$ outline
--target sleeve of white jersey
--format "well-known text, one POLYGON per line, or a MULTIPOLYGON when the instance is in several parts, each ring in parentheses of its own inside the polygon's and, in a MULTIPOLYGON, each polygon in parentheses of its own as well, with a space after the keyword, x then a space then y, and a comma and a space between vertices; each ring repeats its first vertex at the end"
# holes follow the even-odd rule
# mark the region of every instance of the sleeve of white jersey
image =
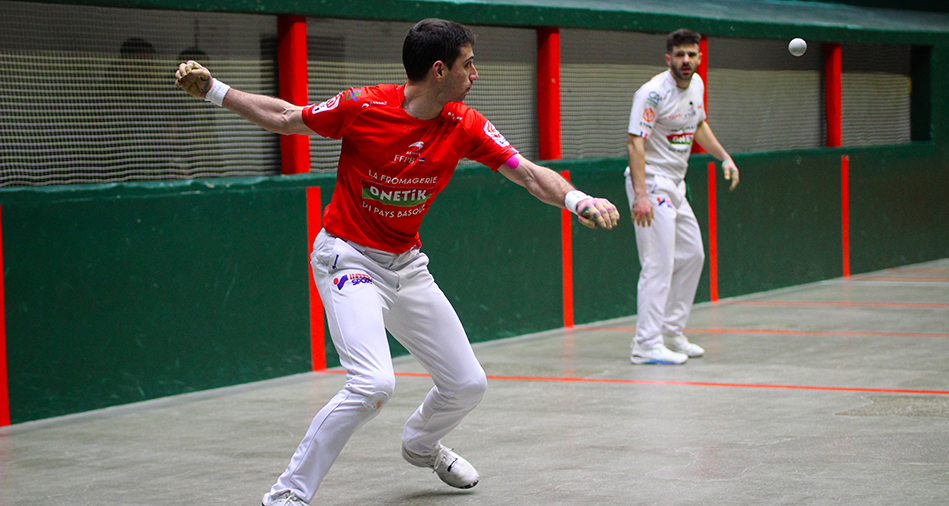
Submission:
POLYGON ((649 89, 648 86, 643 86, 638 90, 634 96, 630 117, 628 129, 628 133, 640 137, 647 138, 652 131, 655 123, 660 97, 658 93, 649 89))

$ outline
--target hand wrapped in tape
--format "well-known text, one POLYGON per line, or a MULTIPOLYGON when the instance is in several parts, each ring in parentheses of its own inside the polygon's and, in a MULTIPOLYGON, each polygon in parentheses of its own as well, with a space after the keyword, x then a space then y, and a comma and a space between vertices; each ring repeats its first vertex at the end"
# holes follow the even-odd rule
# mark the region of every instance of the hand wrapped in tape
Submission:
POLYGON ((619 223, 620 216, 616 206, 606 199, 590 197, 580 201, 577 205, 577 213, 579 221, 584 226, 594 229, 598 228, 611 229, 619 223))
POLYGON ((211 86, 212 80, 210 71, 197 62, 190 60, 188 62, 180 64, 176 73, 176 79, 175 84, 190 95, 199 98, 204 98, 211 86))

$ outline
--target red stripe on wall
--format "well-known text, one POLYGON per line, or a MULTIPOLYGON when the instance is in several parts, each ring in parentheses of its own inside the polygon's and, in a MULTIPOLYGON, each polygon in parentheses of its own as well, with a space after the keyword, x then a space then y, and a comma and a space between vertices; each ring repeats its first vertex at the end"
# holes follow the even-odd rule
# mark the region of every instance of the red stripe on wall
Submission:
POLYGON ((841 89, 842 56, 840 43, 824 43, 824 52, 825 106, 827 136, 826 147, 840 147, 842 143, 842 120, 841 89))
MULTIPOLYGON (((306 17, 285 15, 278 17, 278 65, 279 97, 295 105, 308 105, 307 50, 306 17)), ((303 135, 285 135, 281 137, 281 169, 283 174, 307 173, 310 169, 310 137, 303 135)))
MULTIPOLYGON (((317 371, 326 369, 324 314, 324 308, 313 278, 312 273, 308 272, 309 286, 310 322, 312 369, 317 371)), ((307 210, 308 244, 306 251, 311 251, 312 245, 321 229, 321 216, 322 212, 320 187, 310 187, 306 189, 307 210)))
POLYGON ((849 233, 850 229, 849 196, 849 156, 843 154, 841 164, 841 190, 842 212, 842 246, 843 268, 843 277, 850 277, 850 240, 849 233))
POLYGON ((708 227, 709 241, 709 261, 710 283, 710 301, 715 302, 719 300, 718 285, 717 244, 717 220, 716 197, 716 168, 714 162, 709 162, 708 167, 708 217, 709 223, 708 227))
MULTIPOLYGON (((574 327, 573 279, 572 270, 572 230, 573 214, 565 209, 561 209, 562 252, 563 292, 563 308, 564 328, 574 327)), ((569 171, 562 171, 561 175, 569 181, 569 171)))
POLYGON ((561 130, 560 64, 560 36, 558 27, 543 27, 537 29, 538 50, 537 57, 537 99, 539 142, 539 158, 543 160, 554 160, 562 158, 561 130))
MULTIPOLYGON (((702 34, 700 41, 700 53, 702 54, 702 58, 696 72, 700 77, 705 85, 705 88, 703 98, 703 102, 706 112, 706 116, 708 116, 708 87, 707 70, 708 66, 707 61, 707 55, 708 51, 707 42, 707 37, 702 34)), ((692 153, 706 153, 705 149, 697 143, 692 143, 691 150, 692 153)))
POLYGON ((4 278, 2 238, 2 219, 0 219, 0 426, 6 426, 10 425, 10 416, 7 371, 6 343, 5 320, 4 278))

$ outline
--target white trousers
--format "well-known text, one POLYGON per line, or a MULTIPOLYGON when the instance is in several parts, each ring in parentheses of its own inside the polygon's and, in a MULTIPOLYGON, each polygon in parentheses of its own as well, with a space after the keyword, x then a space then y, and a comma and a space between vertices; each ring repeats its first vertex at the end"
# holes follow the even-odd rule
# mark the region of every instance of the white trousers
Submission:
POLYGON ((311 262, 314 279, 326 311, 331 336, 347 375, 346 385, 317 414, 286 469, 270 491, 274 496, 290 489, 309 503, 324 477, 349 439, 360 426, 377 415, 393 393, 395 380, 386 329, 426 368, 435 385, 404 427, 401 443, 410 451, 422 455, 435 455, 442 439, 482 400, 487 384, 485 374, 474 354, 461 323, 450 303, 435 283, 427 268, 429 258, 416 248, 402 254, 393 254, 356 245, 321 231, 314 244, 311 262))
MULTIPOLYGON (((637 330, 633 343, 644 349, 651 349, 663 343, 663 337, 672 337, 682 334, 689 317, 704 263, 704 252, 700 229, 692 209, 685 197, 685 183, 659 175, 647 175, 646 184, 654 215, 651 226, 645 227, 637 225, 635 229, 639 258, 642 268, 638 284, 637 306, 637 330)), ((627 171, 626 183, 627 195, 632 209, 635 199, 631 180, 627 171)))

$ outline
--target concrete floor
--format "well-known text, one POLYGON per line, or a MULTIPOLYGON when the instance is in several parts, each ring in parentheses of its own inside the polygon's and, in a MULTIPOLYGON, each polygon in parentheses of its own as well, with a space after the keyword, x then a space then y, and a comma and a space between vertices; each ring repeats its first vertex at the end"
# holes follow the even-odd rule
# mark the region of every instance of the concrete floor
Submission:
MULTIPOLYGON (((707 348, 707 356, 680 366, 632 366, 627 359, 635 317, 478 345, 475 350, 491 379, 485 400, 445 442, 477 466, 483 481, 471 491, 457 491, 441 483, 433 473, 407 465, 399 456, 400 427, 432 385, 414 359, 396 359, 397 389, 387 408, 350 440, 312 505, 397 505, 401 506, 540 505, 946 505, 949 497, 949 259, 696 306, 689 324, 692 340, 707 348)), ((304 375, 154 401, 0 429, 0 506, 53 505, 255 505, 284 467, 316 411, 343 385, 344 377, 337 372, 304 375)))

